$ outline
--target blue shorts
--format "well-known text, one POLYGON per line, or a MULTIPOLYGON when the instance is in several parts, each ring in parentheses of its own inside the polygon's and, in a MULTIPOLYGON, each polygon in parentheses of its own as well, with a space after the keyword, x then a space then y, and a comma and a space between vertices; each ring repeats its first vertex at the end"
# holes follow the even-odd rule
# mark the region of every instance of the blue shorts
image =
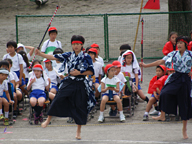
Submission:
POLYGON ((98 76, 95 80, 96 81, 94 82, 99 84, 99 80, 98 76))
MULTIPOLYGON (((4 98, 9 102, 8 98, 7 97, 5 92, 3 92, 3 94, 2 98, 4 98)), ((11 90, 13 96, 14 89, 15 90, 12 83, 10 83, 11 85, 11 90)), ((9 92, 9 94, 10 94, 10 93, 9 92)), ((0 95, 0 97, 1 97, 1 96, 0 95)))
POLYGON ((37 98, 44 97, 46 100, 46 95, 45 91, 37 89, 33 90, 30 94, 30 98, 35 97, 33 98, 39 99, 37 98))
MULTIPOLYGON (((20 71, 13 71, 17 74, 18 78, 20 78, 20 71)), ((20 86, 20 87, 26 84, 25 83, 25 82, 23 78, 22 77, 22 81, 20 82, 22 82, 20 86)))
POLYGON ((25 83, 27 86, 28 82, 28 78, 25 78, 25 83))
MULTIPOLYGON (((151 97, 154 97, 156 101, 155 103, 159 101, 155 98, 154 94, 152 94, 151 97)), ((157 95, 158 95, 158 94, 157 93, 157 95)))
POLYGON ((113 100, 113 96, 117 95, 119 94, 112 94, 112 98, 108 93, 104 93, 103 92, 102 97, 104 96, 108 96, 110 101, 113 100))
MULTIPOLYGON (((138 84, 138 90, 141 90, 140 81, 138 84)), ((137 81, 134 79, 136 78, 132 79, 132 83, 133 82, 137 81)))
POLYGON ((52 90, 50 89, 55 88, 57 92, 58 90, 58 88, 56 84, 52 82, 51 83, 51 88, 48 90, 52 90))

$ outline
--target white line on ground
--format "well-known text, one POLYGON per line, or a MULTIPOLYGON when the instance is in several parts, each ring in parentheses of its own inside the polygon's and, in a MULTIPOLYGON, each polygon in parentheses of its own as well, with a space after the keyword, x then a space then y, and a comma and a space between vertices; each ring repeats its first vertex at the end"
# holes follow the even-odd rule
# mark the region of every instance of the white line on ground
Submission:
MULTIPOLYGON (((140 141, 124 140, 80 140, 82 142, 109 142, 124 143, 137 143, 135 144, 139 143, 142 144, 140 143, 147 144, 155 144, 153 143, 160 144, 190 144, 188 143, 183 143, 173 142, 157 141, 140 141)), ((0 140, 0 142, 3 141, 1 142, 6 141, 10 141, 10 142, 12 141, 17 142, 15 141, 26 142, 71 142, 78 141, 78 140, 74 140, 58 139, 2 139, 4 140, 0 140)))

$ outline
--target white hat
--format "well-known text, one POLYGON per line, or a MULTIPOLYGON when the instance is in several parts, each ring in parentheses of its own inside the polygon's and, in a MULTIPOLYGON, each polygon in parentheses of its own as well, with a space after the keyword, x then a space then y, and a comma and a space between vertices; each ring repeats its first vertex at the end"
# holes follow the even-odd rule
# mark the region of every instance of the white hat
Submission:
POLYGON ((17 46, 17 48, 22 47, 25 52, 27 53, 26 49, 24 45, 20 43, 18 43, 17 46))

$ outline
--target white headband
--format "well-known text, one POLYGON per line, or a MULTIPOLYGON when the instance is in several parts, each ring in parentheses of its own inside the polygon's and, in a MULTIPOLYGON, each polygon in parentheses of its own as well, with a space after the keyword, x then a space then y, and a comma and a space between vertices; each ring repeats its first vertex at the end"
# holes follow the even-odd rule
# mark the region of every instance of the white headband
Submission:
POLYGON ((9 72, 8 70, 7 70, 0 70, 0 73, 7 74, 8 76, 9 72))
POLYGON ((37 68, 32 68, 32 70, 37 70, 44 71, 40 68, 35 67, 37 68))

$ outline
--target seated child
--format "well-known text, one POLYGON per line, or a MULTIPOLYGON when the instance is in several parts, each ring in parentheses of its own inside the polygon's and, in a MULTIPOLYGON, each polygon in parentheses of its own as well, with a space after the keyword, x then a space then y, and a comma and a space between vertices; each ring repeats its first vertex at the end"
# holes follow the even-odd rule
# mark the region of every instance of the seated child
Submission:
POLYGON ((125 117, 123 113, 122 106, 122 105, 119 95, 118 97, 119 89, 119 84, 120 80, 116 77, 115 76, 115 67, 111 64, 109 64, 105 67, 105 71, 106 77, 104 77, 101 81, 101 86, 102 98, 100 106, 100 115, 98 119, 98 122, 102 122, 104 121, 104 117, 103 113, 105 108, 105 105, 109 99, 112 99, 108 96, 110 96, 110 93, 112 93, 113 99, 117 104, 117 107, 119 111, 120 115, 120 121, 125 121, 125 117))
POLYGON ((37 124, 38 124, 38 121, 43 122, 43 118, 42 117, 43 115, 41 111, 42 111, 45 100, 46 102, 46 97, 45 88, 48 92, 49 90, 49 82, 44 78, 43 73, 43 67, 39 64, 37 64, 32 67, 33 73, 31 77, 29 78, 29 82, 27 86, 27 88, 28 92, 31 88, 32 90, 32 92, 30 94, 30 103, 35 112, 34 115, 34 123, 37 124), (38 106, 37 104, 38 101, 38 106))
POLYGON ((26 56, 28 59, 29 61, 31 58, 31 57, 33 54, 35 48, 31 46, 24 46, 23 44, 19 43, 18 42, 16 52, 19 53, 20 51, 24 51, 27 55, 26 56), (26 49, 29 49, 30 50, 28 54, 26 49))
POLYGON ((130 73, 131 76, 129 77, 133 80, 131 81, 136 83, 137 90, 136 92, 140 97, 140 98, 148 103, 149 100, 147 96, 145 96, 141 88, 139 80, 141 79, 141 75, 140 68, 138 64, 137 60, 134 53, 132 51, 128 50, 123 54, 123 56, 122 63, 123 67, 121 67, 121 72, 126 72, 130 73))
MULTIPOLYGON (((116 77, 123 83, 125 83, 127 81, 124 76, 124 75, 121 71, 121 66, 122 66, 120 62, 118 61, 113 61, 112 65, 114 65, 116 69, 115 74, 116 77)), ((111 116, 116 116, 117 112, 117 110, 114 105, 110 105, 111 107, 109 114, 111 116)), ((125 93, 125 84, 121 92, 121 94, 124 95, 125 93)))
POLYGON ((10 97, 8 90, 8 85, 6 81, 5 80, 7 77, 9 73, 10 72, 6 69, 2 68, 0 68, 0 120, 3 119, 4 119, 4 125, 8 126, 9 124, 9 117, 8 119, 9 111, 9 104, 13 104, 13 102, 10 97), (3 115, 2 108, 2 104, 4 106, 5 118, 3 115), (6 94, 6 98, 3 97, 3 94, 4 90, 6 94))
POLYGON ((58 78, 57 74, 58 75, 56 71, 53 69, 52 65, 52 61, 48 59, 45 59, 44 61, 46 69, 45 67, 45 71, 47 75, 50 79, 51 85, 50 83, 49 97, 52 101, 53 100, 57 91, 58 91, 58 86, 57 88, 58 82, 58 78))
POLYGON ((96 90, 95 95, 96 99, 97 98, 99 97, 99 93, 97 89, 98 89, 99 85, 101 82, 102 72, 103 74, 102 70, 102 66, 101 63, 97 62, 96 59, 97 51, 98 53, 97 49, 93 48, 90 48, 88 51, 88 53, 91 57, 93 62, 93 66, 95 75, 94 74, 95 78, 95 82, 94 85, 96 90))
MULTIPOLYGON (((32 62, 31 67, 31 69, 34 65, 38 64, 41 64, 41 61, 37 59, 36 59, 32 62)), ((30 78, 33 72, 32 70, 30 73, 29 71, 29 76, 30 78)))
MULTIPOLYGON (((152 105, 157 103, 158 100, 156 99, 155 95, 159 95, 160 94, 156 92, 156 88, 154 89, 152 89, 153 86, 155 82, 159 79, 164 75, 166 74, 166 67, 164 65, 160 65, 156 67, 156 76, 154 76, 151 80, 149 84, 148 93, 151 94, 152 94, 150 99, 149 100, 149 101, 146 107, 146 110, 143 117, 143 121, 148 121, 148 116, 149 112, 151 109, 152 105)), ((155 109, 158 111, 158 107, 156 105, 155 109)))

